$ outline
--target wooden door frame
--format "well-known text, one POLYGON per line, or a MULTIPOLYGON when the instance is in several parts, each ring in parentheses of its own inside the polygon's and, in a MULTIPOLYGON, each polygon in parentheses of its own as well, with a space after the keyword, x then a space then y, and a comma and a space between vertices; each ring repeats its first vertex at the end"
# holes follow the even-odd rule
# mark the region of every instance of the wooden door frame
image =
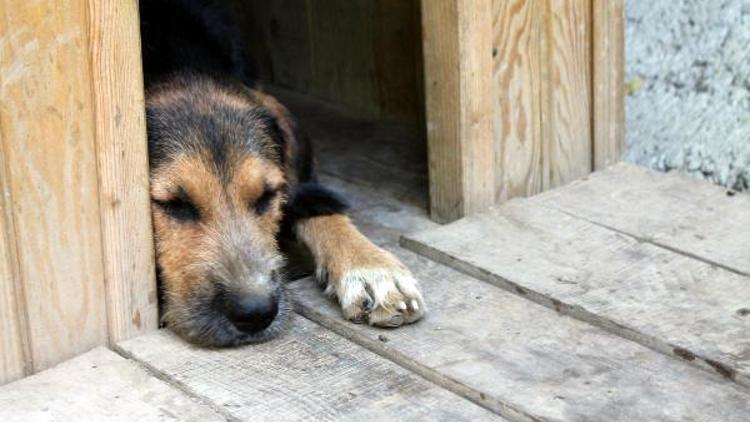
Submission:
MULTIPOLYGON (((426 120, 427 131, 431 218, 439 222, 448 222, 482 210, 501 200, 520 195, 530 195, 569 181, 595 169, 600 169, 620 160, 624 152, 624 0, 578 0, 568 3, 554 3, 550 0, 482 0, 421 0, 422 14, 426 120), (551 14, 568 7, 576 7, 573 13, 586 14, 575 18, 586 26, 582 42, 591 67, 583 69, 588 79, 584 101, 590 109, 579 134, 557 136, 562 124, 556 118, 552 95, 554 72, 547 57, 557 36, 551 14), (529 61, 518 61, 523 65, 536 65, 540 69, 521 69, 520 73, 534 75, 522 89, 534 98, 533 110, 515 121, 515 115, 509 118, 511 125, 524 126, 533 120, 542 127, 532 134, 521 134, 519 139, 507 139, 497 133, 494 122, 497 105, 517 102, 511 93, 495 86, 494 56, 504 57, 499 49, 504 37, 515 37, 516 33, 497 31, 497 24, 519 23, 534 33, 525 39, 532 46, 513 39, 515 48, 534 49, 520 53, 530 55, 529 61), (511 151, 515 148, 537 148, 541 150, 534 159, 547 161, 534 170, 534 181, 510 180, 517 176, 504 171, 510 157, 498 158, 506 148, 511 151), (581 153, 572 164, 549 162, 562 159, 548 156, 554 141, 559 155, 581 153), (582 136, 587 144, 582 151, 581 145, 570 145, 569 151, 564 151, 566 142, 580 142, 582 136), (540 139, 524 139, 526 135, 540 139)), ((562 43, 575 41, 563 39, 562 43)))
POLYGON ((99 345, 116 342, 158 327, 158 310, 151 217, 138 6, 137 0, 47 0, 40 2, 0 1, 0 123, 0 265, 0 384, 36 372, 99 345))

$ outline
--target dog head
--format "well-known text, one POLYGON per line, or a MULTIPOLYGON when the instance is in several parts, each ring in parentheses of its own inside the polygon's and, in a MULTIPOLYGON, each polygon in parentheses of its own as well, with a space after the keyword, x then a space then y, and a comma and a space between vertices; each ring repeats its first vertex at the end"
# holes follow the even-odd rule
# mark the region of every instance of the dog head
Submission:
POLYGON ((285 113, 278 104, 265 101, 266 97, 242 87, 224 84, 196 76, 182 76, 151 88, 147 94, 147 116, 150 160, 152 209, 159 274, 163 297, 162 322, 190 342, 208 346, 228 346, 263 341, 271 338, 283 329, 290 313, 290 302, 280 275, 282 259, 276 242, 290 180, 287 172, 289 123, 279 118, 279 113, 285 113))

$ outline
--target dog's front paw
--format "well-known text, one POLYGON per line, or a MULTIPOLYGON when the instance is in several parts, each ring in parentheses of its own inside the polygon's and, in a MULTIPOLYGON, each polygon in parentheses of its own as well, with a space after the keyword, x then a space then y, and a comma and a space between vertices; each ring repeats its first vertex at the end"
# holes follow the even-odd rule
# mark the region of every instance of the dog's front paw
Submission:
POLYGON ((349 265, 345 268, 338 271, 327 271, 328 292, 336 296, 341 306, 344 317, 355 322, 384 327, 396 327, 418 321, 425 313, 425 304, 419 289, 418 283, 406 267, 392 254, 377 248, 377 260, 370 256, 366 259, 366 263, 349 265))

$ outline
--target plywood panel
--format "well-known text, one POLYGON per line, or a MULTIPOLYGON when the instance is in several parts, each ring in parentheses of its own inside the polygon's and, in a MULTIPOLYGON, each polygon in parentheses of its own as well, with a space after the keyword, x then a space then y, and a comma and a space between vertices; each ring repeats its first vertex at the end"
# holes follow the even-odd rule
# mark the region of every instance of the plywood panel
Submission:
POLYGON ((593 162, 595 170, 600 170, 622 159, 626 149, 624 110, 625 106, 624 93, 625 88, 624 75, 625 71, 624 18, 624 0, 592 0, 592 25, 593 60, 592 64, 593 76, 592 116, 593 128, 593 162))
POLYGON ((104 264, 107 300, 107 311, 110 341, 119 341, 158 327, 158 313, 150 207, 147 147, 144 112, 144 96, 140 54, 138 7, 136 0, 116 1, 88 0, 92 80, 95 111, 96 141, 104 264))
POLYGON ((0 26, 3 30, 0 69, 2 84, 0 95, 0 129, 8 172, 20 274, 26 306, 33 369, 38 370, 106 341, 107 329, 101 247, 99 206, 90 65, 88 54, 87 9, 84 0, 25 2, 5 0, 0 3, 0 26))

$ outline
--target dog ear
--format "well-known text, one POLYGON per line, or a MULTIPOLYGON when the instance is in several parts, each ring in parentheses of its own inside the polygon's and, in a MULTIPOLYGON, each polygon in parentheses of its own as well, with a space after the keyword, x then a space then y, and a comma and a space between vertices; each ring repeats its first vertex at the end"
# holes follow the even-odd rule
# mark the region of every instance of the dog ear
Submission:
POLYGON ((288 109, 272 96, 256 90, 251 90, 250 94, 256 102, 269 114, 273 121, 268 123, 269 129, 280 137, 279 144, 282 160, 288 168, 288 177, 293 178, 292 183, 316 182, 314 156, 310 139, 298 124, 288 109))

